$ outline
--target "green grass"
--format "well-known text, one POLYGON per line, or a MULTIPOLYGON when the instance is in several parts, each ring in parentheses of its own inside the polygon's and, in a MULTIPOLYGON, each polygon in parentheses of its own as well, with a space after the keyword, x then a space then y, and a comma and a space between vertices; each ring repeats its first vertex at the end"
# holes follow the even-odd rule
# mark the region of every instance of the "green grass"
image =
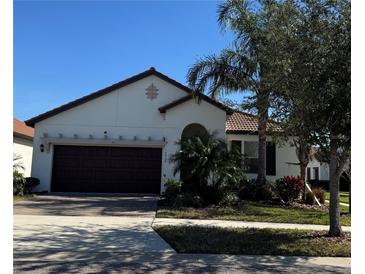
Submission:
POLYGON ((28 194, 30 195, 22 195, 24 196, 18 195, 13 195, 13 203, 15 203, 20 201, 29 199, 33 197, 34 195, 32 194, 28 194))
MULTIPOLYGON (((345 203, 347 203, 348 205, 349 201, 349 192, 342 192, 341 190, 340 195, 340 202, 345 203)), ((328 200, 330 199, 330 194, 331 193, 327 192, 325 194, 325 199, 328 200)))
MULTIPOLYGON (((328 211, 310 210, 306 209, 288 208, 272 205, 250 202, 248 202, 237 208, 228 207, 224 208, 213 207, 201 208, 183 208, 159 207, 155 217, 162 218, 175 218, 198 219, 214 219, 223 220, 246 221, 265 222, 288 223, 314 224, 327 225, 329 224, 328 211)), ((347 214, 341 214, 341 224, 347 226, 351 225, 351 215, 347 214)))
POLYGON ((195 226, 156 226, 154 228, 158 234, 172 246, 178 253, 195 253, 218 254, 234 254, 257 255, 308 256, 328 256, 351 257, 351 237, 350 233, 345 233, 343 237, 331 238, 326 236, 326 232, 319 232, 298 230, 280 229, 269 229, 235 228, 201 227, 195 226))

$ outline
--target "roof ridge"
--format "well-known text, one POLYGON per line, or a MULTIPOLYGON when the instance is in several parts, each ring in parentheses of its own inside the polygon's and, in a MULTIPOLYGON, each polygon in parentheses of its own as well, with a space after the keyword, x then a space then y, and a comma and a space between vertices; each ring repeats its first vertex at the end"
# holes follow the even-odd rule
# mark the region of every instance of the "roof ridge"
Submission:
POLYGON ((193 94, 193 90, 162 73, 158 71, 153 67, 151 67, 147 70, 127 78, 123 80, 113 84, 107 87, 103 88, 74 100, 52 109, 29 119, 25 121, 26 125, 33 127, 35 123, 43 120, 50 117, 62 112, 102 96, 119 88, 121 88, 151 75, 154 75, 167 82, 179 88, 189 94, 193 94))

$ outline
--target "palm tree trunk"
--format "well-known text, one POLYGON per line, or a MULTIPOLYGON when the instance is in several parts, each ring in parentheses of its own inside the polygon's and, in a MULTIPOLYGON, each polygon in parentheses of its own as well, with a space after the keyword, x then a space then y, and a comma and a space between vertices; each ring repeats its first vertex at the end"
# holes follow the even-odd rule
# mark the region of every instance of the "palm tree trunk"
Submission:
POLYGON ((337 158, 338 145, 337 140, 331 138, 330 143, 330 206, 329 210, 330 226, 329 235, 334 237, 341 236, 342 232, 340 221, 340 215, 339 194, 339 181, 340 175, 339 177, 337 168, 338 164, 338 156, 337 158))
POLYGON ((306 179, 305 181, 306 173, 306 168, 308 164, 309 163, 306 163, 300 162, 300 176, 303 183, 302 198, 303 201, 305 201, 306 184, 306 179))
POLYGON ((259 138, 258 147, 258 172, 256 182, 258 189, 266 183, 266 138, 267 138, 266 134, 268 118, 268 99, 266 95, 260 95, 259 93, 258 98, 258 140, 259 138))
POLYGON ((305 181, 306 173, 306 169, 309 162, 309 153, 311 148, 312 147, 300 140, 298 144, 296 145, 297 147, 297 155, 299 160, 300 170, 300 176, 303 182, 302 199, 304 202, 305 198, 305 194, 306 188, 305 184, 306 180, 305 181))

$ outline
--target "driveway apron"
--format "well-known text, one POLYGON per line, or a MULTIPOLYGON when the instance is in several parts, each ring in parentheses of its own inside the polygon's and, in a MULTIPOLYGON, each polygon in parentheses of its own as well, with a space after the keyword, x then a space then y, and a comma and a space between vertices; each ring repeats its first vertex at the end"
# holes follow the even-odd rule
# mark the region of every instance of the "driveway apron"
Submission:
POLYGON ((47 195, 36 197, 28 201, 19 202, 14 205, 14 260, 49 260, 71 258, 91 261, 96 260, 102 254, 126 252, 135 253, 155 252, 164 253, 176 253, 151 227, 154 218, 157 201, 157 197, 140 195, 136 196, 116 195, 47 195))

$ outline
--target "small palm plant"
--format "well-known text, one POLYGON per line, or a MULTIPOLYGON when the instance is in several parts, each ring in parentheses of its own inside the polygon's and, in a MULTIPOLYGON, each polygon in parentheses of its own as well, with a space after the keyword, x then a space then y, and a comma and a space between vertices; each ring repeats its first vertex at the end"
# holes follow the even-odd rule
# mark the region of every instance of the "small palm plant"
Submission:
POLYGON ((22 160, 22 156, 18 154, 14 153, 13 156, 13 171, 15 171, 19 172, 19 170, 25 171, 23 170, 25 169, 23 164, 21 160, 22 160))
POLYGON ((21 160, 22 158, 21 156, 17 154, 13 154, 13 194, 22 195, 24 195, 25 178, 22 172, 25 169, 23 164, 21 160))
POLYGON ((216 138, 214 134, 209 134, 203 138, 199 137, 193 137, 181 140, 176 144, 180 145, 181 149, 170 157, 170 161, 175 163, 174 174, 180 171, 181 179, 185 184, 187 181, 194 192, 201 193, 210 185, 217 189, 228 188, 236 184, 237 185, 244 176, 244 172, 240 165, 242 155, 235 150, 229 151, 226 143, 224 140, 216 138))

